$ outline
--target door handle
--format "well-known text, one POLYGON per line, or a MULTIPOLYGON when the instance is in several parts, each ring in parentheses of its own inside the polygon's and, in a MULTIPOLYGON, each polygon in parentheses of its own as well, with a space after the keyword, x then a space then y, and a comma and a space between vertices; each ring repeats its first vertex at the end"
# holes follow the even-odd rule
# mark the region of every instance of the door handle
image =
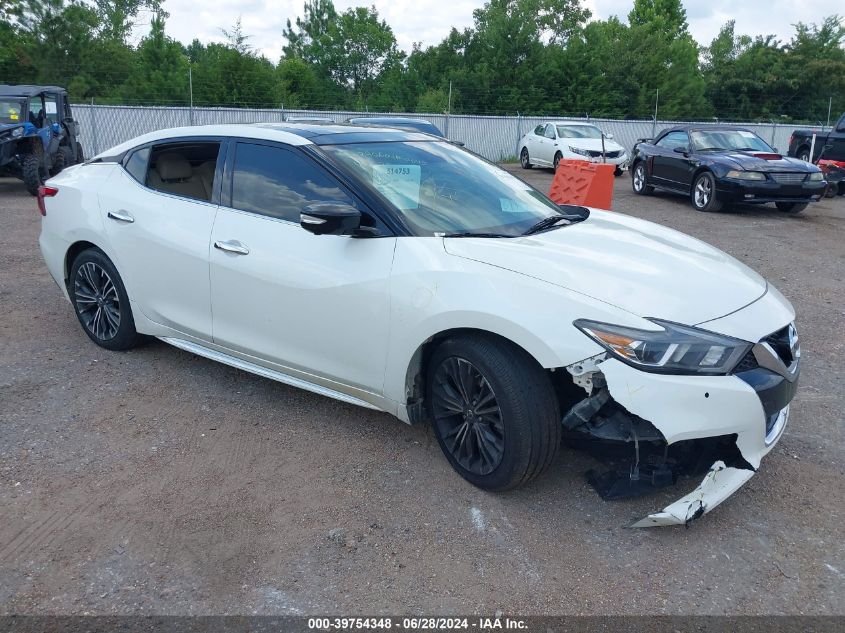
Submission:
POLYGON ((130 214, 122 209, 118 211, 110 211, 107 213, 107 217, 114 220, 121 222, 128 223, 134 223, 134 217, 130 214))
POLYGON ((242 255, 248 255, 250 251, 246 246, 237 241, 215 241, 214 247, 225 252, 242 255))

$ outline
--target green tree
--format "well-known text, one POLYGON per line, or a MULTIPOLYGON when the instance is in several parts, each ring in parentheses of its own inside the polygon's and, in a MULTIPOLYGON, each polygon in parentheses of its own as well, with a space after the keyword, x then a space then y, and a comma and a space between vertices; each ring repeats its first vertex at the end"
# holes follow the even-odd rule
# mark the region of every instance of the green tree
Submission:
POLYGON ((689 33, 685 11, 679 0, 635 0, 633 9, 629 14, 628 44, 621 59, 626 60, 629 75, 638 89, 632 96, 632 116, 647 117, 653 113, 658 90, 660 91, 658 117, 689 119, 709 116, 712 112, 705 96, 705 84, 699 69, 699 47, 689 33))

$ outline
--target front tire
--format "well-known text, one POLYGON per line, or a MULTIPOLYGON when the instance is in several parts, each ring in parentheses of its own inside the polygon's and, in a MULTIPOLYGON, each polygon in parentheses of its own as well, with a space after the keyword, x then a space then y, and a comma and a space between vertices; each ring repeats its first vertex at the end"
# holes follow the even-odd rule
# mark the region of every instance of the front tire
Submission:
POLYGON ((614 175, 615 177, 619 177, 623 175, 624 171, 622 168, 618 167, 616 167, 616 168, 614 171, 614 175))
POLYGON ((634 167, 631 174, 632 188, 634 192, 639 195, 648 195, 654 192, 654 187, 647 184, 647 175, 644 163, 642 162, 637 162, 634 167))
POLYGON ((776 205, 777 209, 783 212, 795 214, 799 213, 803 211, 807 208, 808 204, 806 203, 799 203, 777 202, 776 205))
POLYGON ((522 485, 535 478, 549 466, 557 454, 561 439, 561 423, 558 403, 548 377, 541 367, 523 350, 508 342, 482 335, 449 338, 438 346, 430 359, 427 380, 428 404, 436 437, 446 458, 457 472, 469 482, 485 490, 502 491, 522 485))
POLYGON ((557 169, 559 164, 561 159, 562 159, 562 154, 559 152, 557 152, 554 157, 553 162, 553 167, 556 172, 557 169))
POLYGON ((78 255, 71 264, 68 289, 77 317, 85 332, 92 341, 103 348, 115 351, 129 349, 138 344, 140 337, 136 330, 129 300, 123 283, 116 269, 108 257, 98 249, 87 249, 78 255))
POLYGON ((531 164, 530 159, 529 153, 526 147, 523 147, 520 154, 520 164, 523 169, 530 169, 534 166, 531 164))
POLYGON ((41 156, 34 154, 26 154, 22 159, 21 166, 22 176, 26 189, 31 195, 36 196, 39 188, 43 183, 45 174, 42 173, 42 165, 41 156))
POLYGON ((708 172, 703 172, 695 178, 690 195, 692 204, 695 209, 702 212, 716 212, 722 210, 723 204, 716 197, 716 188, 715 179, 712 173, 708 172))

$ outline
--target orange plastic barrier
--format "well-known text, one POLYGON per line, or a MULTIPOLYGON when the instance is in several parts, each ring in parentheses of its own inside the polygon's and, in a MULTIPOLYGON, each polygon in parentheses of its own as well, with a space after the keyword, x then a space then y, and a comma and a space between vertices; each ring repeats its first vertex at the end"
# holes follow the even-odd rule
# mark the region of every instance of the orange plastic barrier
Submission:
POLYGON ((549 193, 549 197, 558 204, 568 204, 588 206, 608 210, 612 209, 612 202, 615 165, 603 163, 594 163, 578 160, 561 160, 556 171, 549 193))

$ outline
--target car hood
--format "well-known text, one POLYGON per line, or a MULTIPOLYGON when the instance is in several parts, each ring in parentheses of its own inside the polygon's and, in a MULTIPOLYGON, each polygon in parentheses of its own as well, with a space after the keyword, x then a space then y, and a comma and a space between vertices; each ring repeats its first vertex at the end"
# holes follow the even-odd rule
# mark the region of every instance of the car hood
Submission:
MULTIPOLYGON (((706 154, 723 157, 731 161, 740 167, 746 170, 769 172, 794 171, 806 173, 813 172, 819 170, 816 166, 796 158, 792 158, 779 155, 780 159, 767 159, 749 152, 725 151, 723 152, 707 152, 706 154)), ((763 156, 776 156, 776 154, 763 154, 763 156)))
MULTIPOLYGON (((601 139, 576 138, 559 138, 557 143, 581 149, 596 151, 602 151, 602 146, 601 139)), ((605 139, 604 147, 606 152, 619 151, 624 149, 622 146, 614 141, 605 139)))
POLYGON ((689 325, 693 325, 723 316, 754 302, 766 292, 767 283, 760 275, 727 254, 699 240, 660 225, 615 213, 591 210, 589 218, 579 223, 531 236, 513 238, 444 238, 444 247, 447 253, 506 269, 557 285, 615 306, 641 317, 654 317, 689 325))

